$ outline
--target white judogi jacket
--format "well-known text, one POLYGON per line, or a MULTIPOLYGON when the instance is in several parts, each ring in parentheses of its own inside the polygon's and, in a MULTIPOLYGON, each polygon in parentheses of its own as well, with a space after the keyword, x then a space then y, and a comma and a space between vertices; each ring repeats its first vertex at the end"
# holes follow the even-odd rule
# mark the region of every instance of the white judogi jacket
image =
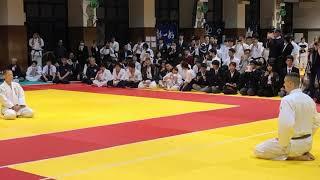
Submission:
POLYGON ((34 77, 38 76, 42 74, 42 70, 40 66, 36 66, 36 67, 31 66, 29 67, 28 68, 26 74, 26 75, 30 77, 34 77))
POLYGON ((135 70, 134 74, 131 74, 130 70, 129 72, 129 68, 126 72, 126 78, 124 78, 128 81, 132 81, 137 82, 142 80, 142 76, 141 72, 135 69, 135 70))
POLYGON ((116 73, 116 69, 114 69, 113 72, 113 80, 116 81, 122 81, 126 80, 126 71, 123 69, 122 68, 118 74, 116 73))
POLYGON ((279 144, 283 147, 287 147, 290 143, 291 138, 296 137, 300 137, 307 134, 313 134, 316 130, 316 129, 320 127, 320 117, 317 112, 315 103, 309 96, 305 94, 299 89, 294 89, 290 94, 286 96, 282 99, 280 107, 279 122, 279 128, 278 133, 279 137, 279 144))
POLYGON ((3 82, 0 86, 0 102, 2 105, 2 109, 7 109, 11 108, 16 105, 26 105, 24 93, 24 91, 20 85, 21 84, 15 83, 17 82, 12 82, 10 87, 6 82, 3 82))
POLYGON ((95 80, 99 81, 100 82, 107 82, 112 80, 113 78, 112 74, 111 73, 108 69, 105 69, 102 73, 101 69, 100 72, 99 70, 95 78, 95 80))

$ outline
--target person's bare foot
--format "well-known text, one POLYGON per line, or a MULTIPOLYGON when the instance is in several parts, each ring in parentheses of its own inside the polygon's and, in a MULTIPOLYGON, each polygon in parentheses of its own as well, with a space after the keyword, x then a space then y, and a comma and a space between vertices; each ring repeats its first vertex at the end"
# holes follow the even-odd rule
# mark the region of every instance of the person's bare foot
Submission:
POLYGON ((311 161, 315 160, 315 157, 310 153, 308 152, 302 155, 303 156, 295 157, 290 157, 286 160, 297 161, 311 161))

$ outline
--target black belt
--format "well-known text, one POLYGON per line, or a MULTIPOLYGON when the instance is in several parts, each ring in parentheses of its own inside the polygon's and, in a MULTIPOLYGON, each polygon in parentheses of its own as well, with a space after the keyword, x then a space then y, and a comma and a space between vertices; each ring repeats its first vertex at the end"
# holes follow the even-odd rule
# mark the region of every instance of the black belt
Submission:
POLYGON ((311 137, 311 134, 307 134, 299 137, 294 137, 290 139, 295 140, 305 139, 311 137))

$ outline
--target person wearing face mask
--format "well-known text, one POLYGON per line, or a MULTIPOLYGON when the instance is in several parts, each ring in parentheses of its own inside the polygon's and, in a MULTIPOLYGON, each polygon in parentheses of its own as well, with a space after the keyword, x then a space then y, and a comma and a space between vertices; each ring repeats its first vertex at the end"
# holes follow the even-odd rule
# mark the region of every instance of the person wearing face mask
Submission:
POLYGON ((86 65, 87 60, 89 57, 88 47, 84 45, 86 44, 82 41, 80 41, 79 45, 75 52, 76 52, 76 55, 78 60, 81 67, 84 67, 85 63, 86 65))

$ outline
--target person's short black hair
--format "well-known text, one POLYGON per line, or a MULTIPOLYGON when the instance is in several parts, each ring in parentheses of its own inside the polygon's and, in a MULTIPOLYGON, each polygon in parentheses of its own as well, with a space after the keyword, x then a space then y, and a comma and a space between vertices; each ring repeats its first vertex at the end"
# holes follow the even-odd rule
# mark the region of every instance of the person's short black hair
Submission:
POLYGON ((218 60, 214 60, 212 63, 212 65, 215 65, 220 66, 220 62, 218 60))
POLYGON ((209 50, 209 52, 214 53, 216 55, 217 54, 217 50, 214 48, 213 48, 209 50))
POLYGON ((236 53, 236 50, 234 48, 230 48, 229 51, 233 52, 231 53, 236 53))
POLYGON ((288 55, 287 57, 286 55, 286 60, 290 60, 294 61, 294 57, 292 55, 288 55))
POLYGON ((250 54, 251 50, 252 49, 245 49, 244 52, 247 52, 247 50, 250 54))
POLYGON ((122 67, 122 65, 118 62, 116 62, 115 65, 116 66, 122 67))
POLYGON ((237 66, 236 62, 230 62, 229 66, 233 66, 236 67, 237 66))
POLYGON ((189 66, 189 64, 187 62, 183 61, 182 60, 181 67, 183 68, 190 69, 189 66))
POLYGON ((201 63, 201 67, 207 68, 207 64, 205 63, 201 63))

